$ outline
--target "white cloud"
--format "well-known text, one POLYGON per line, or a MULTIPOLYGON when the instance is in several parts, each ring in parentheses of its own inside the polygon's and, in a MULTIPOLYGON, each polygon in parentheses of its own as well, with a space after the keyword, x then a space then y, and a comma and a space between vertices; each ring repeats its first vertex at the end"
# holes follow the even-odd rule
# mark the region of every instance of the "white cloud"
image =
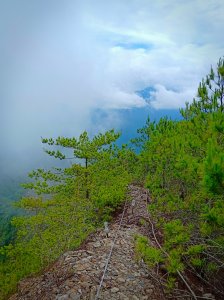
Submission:
POLYGON ((41 107, 43 103, 48 110, 54 105, 56 110, 62 103, 72 109, 76 108, 82 113, 94 107, 100 106, 122 108, 140 106, 143 102, 134 95, 135 90, 151 85, 161 85, 166 89, 189 90, 189 87, 196 86, 202 75, 206 73, 210 64, 215 62, 223 53, 224 44, 220 36, 224 28, 222 17, 224 10, 224 4, 219 0, 204 4, 202 0, 192 1, 158 1, 154 3, 142 0, 138 1, 124 1, 112 2, 98 1, 94 2, 88 1, 65 2, 64 6, 56 4, 49 6, 45 14, 35 15, 35 24, 32 24, 28 11, 22 28, 17 29, 16 37, 12 36, 8 46, 13 53, 7 66, 10 91, 6 90, 11 101, 23 104, 35 102, 36 96, 41 107), (150 45, 149 49, 136 49, 116 47, 121 42, 126 43, 145 43, 150 45), (12 50, 12 43, 14 43, 19 41, 19 48, 12 50), (23 28, 30 25, 30 31, 23 28))
POLYGON ((138 108, 146 106, 146 104, 145 100, 134 93, 131 93, 125 92, 121 90, 113 88, 111 91, 109 89, 106 91, 108 93, 104 95, 101 108, 104 109, 128 109, 132 107, 138 107, 138 108))
MULTIPOLYGON (((191 101, 194 96, 201 77, 207 74, 211 64, 216 64, 218 58, 224 54, 224 41, 222 37, 224 30, 224 0, 205 1, 201 0, 174 0, 170 1, 126 0, 105 1, 101 0, 55 1, 42 1, 34 2, 23 0, 19 5, 13 0, 4 4, 0 14, 1 38, 0 62, 2 66, 0 72, 0 95, 4 114, 1 118, 5 145, 12 149, 16 140, 22 150, 32 148, 34 144, 39 144, 39 135, 77 134, 84 129, 93 128, 91 121, 91 112, 98 108, 108 109, 122 109, 145 106, 145 101, 134 93, 150 85, 155 88, 152 104, 155 108, 178 108, 184 105, 185 101, 191 101), (135 46, 139 44, 148 46, 140 49, 135 46)), ((119 122, 116 113, 114 119, 114 126, 119 122)), ((109 124, 113 123, 110 117, 109 124)))
POLYGON ((188 102, 190 95, 191 97, 193 92, 195 91, 189 90, 182 92, 178 92, 171 90, 166 89, 164 86, 160 85, 155 85, 155 91, 151 92, 150 96, 150 102, 153 107, 157 109, 174 109, 178 107, 179 108, 183 106, 183 103, 188 102))

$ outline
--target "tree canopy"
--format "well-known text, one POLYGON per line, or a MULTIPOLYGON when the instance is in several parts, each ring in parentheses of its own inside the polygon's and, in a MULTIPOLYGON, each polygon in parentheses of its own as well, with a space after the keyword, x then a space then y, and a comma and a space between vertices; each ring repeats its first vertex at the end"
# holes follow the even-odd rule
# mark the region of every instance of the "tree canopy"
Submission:
POLYGON ((185 108, 180 110, 184 119, 177 122, 163 118, 156 125, 147 121, 147 125, 139 133, 151 132, 139 157, 141 162, 139 174, 147 168, 145 184, 148 188, 152 196, 152 201, 149 206, 149 211, 158 231, 162 232, 164 240, 162 244, 163 252, 159 249, 152 249, 150 242, 143 239, 138 239, 138 248, 142 255, 155 256, 153 251, 157 251, 157 259, 154 264, 164 263, 168 272, 168 286, 172 286, 179 271, 189 270, 198 278, 208 284, 218 292, 224 293, 220 281, 223 275, 224 245, 224 136, 224 113, 223 108, 224 76, 224 58, 218 61, 216 73, 212 67, 210 73, 199 85, 197 98, 191 104, 187 103, 185 108), (215 274, 220 274, 218 279, 215 274))

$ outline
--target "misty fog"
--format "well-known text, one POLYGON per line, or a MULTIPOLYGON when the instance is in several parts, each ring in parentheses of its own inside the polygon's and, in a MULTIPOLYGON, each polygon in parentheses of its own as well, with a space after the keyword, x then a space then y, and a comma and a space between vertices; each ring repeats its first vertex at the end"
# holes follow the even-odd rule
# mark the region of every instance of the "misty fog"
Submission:
MULTIPOLYGON (((154 109, 177 109, 184 105, 185 101, 191 101, 195 94, 198 83, 208 70, 210 64, 215 63, 223 53, 223 39, 219 39, 223 32, 224 26, 222 18, 224 14, 222 1, 215 1, 216 5, 203 2, 203 13, 201 13, 201 1, 189 1, 183 5, 184 10, 172 9, 176 1, 168 7, 165 1, 121 1, 46 1, 0 1, 0 66, 0 138, 1 142, 0 153, 0 174, 23 174, 34 168, 55 165, 55 161, 44 153, 40 137, 77 136, 84 130, 88 130, 92 133, 112 128, 122 128, 125 122, 124 114, 118 111, 127 111, 137 108, 141 109, 148 105, 154 109), (153 86, 153 91, 148 97, 147 101, 135 92, 153 86), (98 108, 105 112, 104 117, 93 118, 94 113, 98 108), (180 18, 182 23, 178 26, 180 18)), ((142 124, 146 120, 142 116, 142 124)))

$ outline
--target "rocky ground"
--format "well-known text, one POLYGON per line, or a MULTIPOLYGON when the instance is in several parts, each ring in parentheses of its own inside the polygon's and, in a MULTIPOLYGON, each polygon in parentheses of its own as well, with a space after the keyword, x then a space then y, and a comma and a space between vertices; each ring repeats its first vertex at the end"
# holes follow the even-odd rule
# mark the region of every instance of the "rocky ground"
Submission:
POLYGON ((117 235, 112 254, 99 295, 99 299, 116 300, 114 299, 127 300, 142 300, 175 299, 172 297, 164 296, 162 288, 153 274, 149 272, 144 263, 136 260, 134 249, 134 235, 140 234, 146 230, 143 219, 147 218, 146 209, 146 204, 148 196, 147 191, 139 187, 132 186, 129 191, 131 196, 135 201, 134 210, 130 201, 127 202, 125 209, 124 216, 120 229, 118 230, 123 209, 116 217, 114 221, 109 224, 109 237, 107 237, 103 229, 98 231, 91 235, 83 245, 77 250, 64 253, 56 263, 43 274, 41 276, 24 280, 19 284, 18 293, 12 296, 9 300, 29 299, 36 300, 48 300, 52 299, 59 300, 79 300, 83 299, 94 300, 103 274, 106 262, 115 236, 117 235))

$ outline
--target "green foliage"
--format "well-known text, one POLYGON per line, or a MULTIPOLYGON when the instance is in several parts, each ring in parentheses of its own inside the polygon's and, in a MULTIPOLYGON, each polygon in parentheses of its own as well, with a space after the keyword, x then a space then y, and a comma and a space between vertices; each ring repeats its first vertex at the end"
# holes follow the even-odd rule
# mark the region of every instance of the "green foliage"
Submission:
MULTIPOLYGON (((0 263, 0 296, 2 300, 5 296, 16 288, 18 280, 30 274, 33 274, 39 271, 51 262, 58 258, 60 254, 67 250, 76 248, 94 228, 94 223, 95 217, 93 211, 93 205, 85 201, 73 198, 56 197, 48 202, 49 205, 40 206, 39 211, 30 216, 25 216, 15 217, 11 223, 17 228, 17 236, 14 245, 5 246, 1 248, 1 252, 0 256, 4 258, 0 263)), ((28 198, 26 202, 22 201, 21 206, 25 203, 26 209, 29 205, 28 198)), ((33 201, 31 201, 30 206, 33 210, 33 201)))
POLYGON ((113 154, 112 143, 118 139, 120 134, 111 129, 103 134, 100 133, 91 139, 89 137, 87 132, 85 131, 77 138, 73 137, 73 138, 58 137, 57 139, 47 138, 42 138, 42 143, 43 143, 55 148, 59 148, 61 150, 51 150, 45 149, 45 152, 49 155, 61 160, 68 159, 74 159, 75 161, 70 167, 65 169, 55 168, 51 171, 42 169, 38 169, 30 173, 29 177, 35 181, 22 185, 26 188, 34 190, 36 194, 57 194, 62 192, 66 195, 74 194, 75 191, 86 195, 86 199, 90 197, 89 184, 89 167, 103 159, 105 154, 108 153, 113 154))
POLYGON ((16 234, 16 230, 14 226, 11 223, 12 216, 10 215, 7 216, 2 214, 0 221, 0 246, 7 245, 14 240, 16 234))
POLYGON ((129 153, 125 148, 120 150, 116 149, 112 158, 110 153, 104 153, 104 157, 90 168, 90 177, 89 175, 91 185, 90 186, 90 197, 94 204, 98 209, 98 215, 100 216, 104 214, 108 215, 112 211, 123 202, 126 194, 128 184, 131 180, 132 176, 131 178, 129 167, 129 153))
MULTIPOLYGON (((191 266, 192 270, 202 273, 206 280, 210 281, 216 272, 223 268, 224 262, 224 245, 223 241, 224 229, 224 115, 223 111, 224 89, 224 59, 219 59, 216 72, 211 68, 210 74, 199 84, 198 95, 190 105, 186 104, 185 109, 181 109, 183 120, 177 122, 163 118, 156 124, 148 122, 140 131, 141 151, 139 155, 140 169, 145 171, 145 184, 150 191, 152 200, 149 206, 149 210, 158 228, 163 234, 162 248, 167 255, 164 259, 165 266, 169 274, 168 284, 171 288, 176 273, 191 266)), ((148 245, 139 250, 145 253, 148 245)))
POLYGON ((0 248, 0 298, 3 298, 15 290, 17 282, 22 278, 40 271, 66 251, 78 247, 87 236, 91 232, 105 220, 109 219, 112 211, 124 201, 126 194, 127 187, 132 178, 131 173, 136 155, 125 146, 120 149, 113 144, 120 135, 112 130, 104 134, 100 134, 90 139, 86 131, 77 138, 68 138, 60 137, 56 139, 42 139, 42 142, 54 148, 52 151, 44 149, 46 153, 60 160, 73 157, 75 162, 68 168, 54 168, 50 170, 38 169, 30 173, 31 182, 24 184, 26 188, 33 190, 33 196, 22 198, 15 206, 28 211, 27 215, 13 218, 11 225, 18 231, 14 243, 0 248), (68 150, 72 152, 70 156, 68 150))
POLYGON ((166 261, 167 265, 167 269, 169 273, 170 274, 172 275, 177 273, 179 271, 183 271, 184 267, 184 265, 181 260, 181 255, 182 249, 180 248, 175 248, 169 251, 169 256, 166 261))
POLYGON ((205 250, 206 246, 205 245, 201 245, 199 244, 197 245, 193 245, 188 247, 187 252, 187 254, 192 255, 196 255, 200 254, 205 250))
POLYGON ((165 243, 166 249, 173 248, 174 246, 176 247, 184 244, 188 242, 190 239, 189 231, 190 231, 188 227, 183 225, 181 221, 182 220, 176 219, 174 220, 173 220, 164 225, 164 231, 165 243))
POLYGON ((221 145, 219 146, 214 138, 212 138, 208 140, 207 152, 207 156, 205 157, 204 168, 204 184, 206 189, 210 192, 214 194, 223 194, 224 190, 224 154, 222 150, 223 150, 221 145))
POLYGON ((216 73, 211 66, 210 73, 202 81, 199 85, 197 99, 194 99, 192 104, 186 103, 186 108, 180 110, 184 118, 189 119, 193 118, 201 114, 205 114, 214 112, 219 111, 223 112, 224 106, 224 102, 223 104, 224 98, 224 58, 220 58, 218 63, 216 73))
POLYGON ((134 139, 131 139, 131 141, 136 147, 141 149, 145 148, 147 143, 150 139, 151 133, 154 131, 155 127, 155 122, 151 122, 149 116, 146 121, 146 123, 144 127, 137 130, 137 132, 140 136, 134 139))
POLYGON ((167 280, 166 287, 169 293, 169 291, 170 291, 175 287, 176 279, 174 276, 169 275, 167 280))
POLYGON ((11 223, 12 217, 17 215, 24 214, 24 211, 20 209, 14 207, 15 201, 20 199, 24 192, 19 183, 25 178, 23 177, 18 177, 13 179, 8 176, 0 176, 0 246, 7 245, 15 239, 16 231, 15 227, 11 223))
POLYGON ((143 236, 136 236, 135 241, 135 249, 136 255, 138 259, 142 259, 151 267, 155 266, 155 265, 163 262, 164 260, 164 258, 162 252, 158 249, 149 245, 149 242, 147 238, 143 236))

